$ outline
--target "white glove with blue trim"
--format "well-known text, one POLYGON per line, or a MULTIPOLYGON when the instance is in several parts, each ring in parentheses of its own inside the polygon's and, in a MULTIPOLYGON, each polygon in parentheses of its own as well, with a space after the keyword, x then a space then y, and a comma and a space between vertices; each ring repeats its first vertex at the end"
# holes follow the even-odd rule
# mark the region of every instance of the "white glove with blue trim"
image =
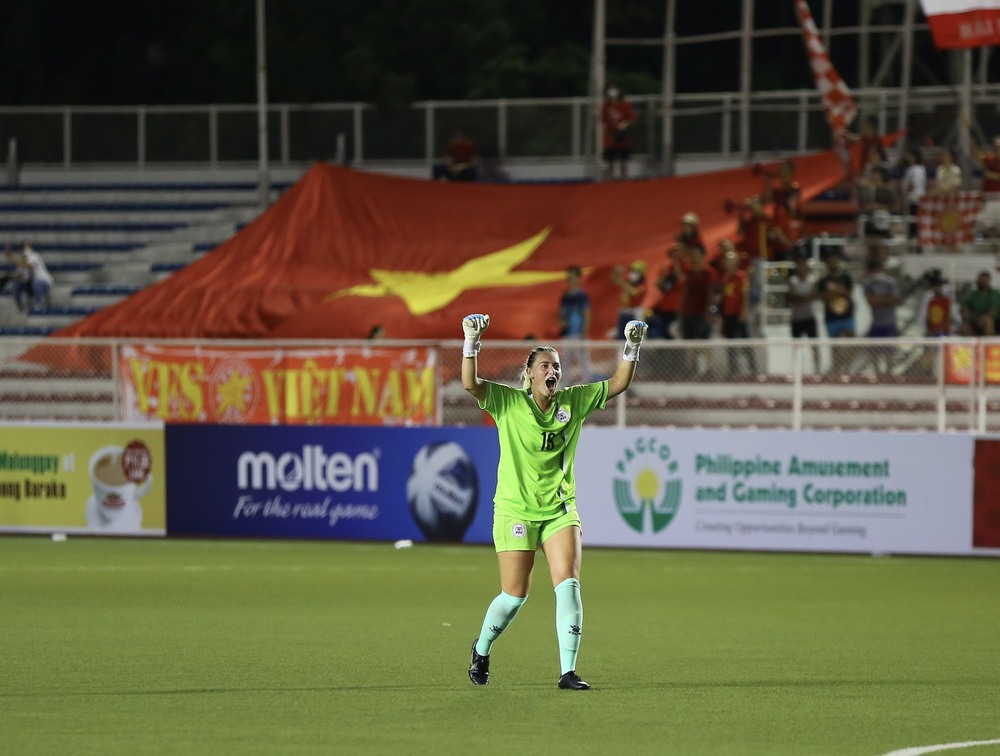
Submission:
POLYGON ((465 317, 462 322, 463 330, 465 339, 463 347, 463 357, 473 357, 477 356, 481 346, 480 341, 483 332, 488 328, 490 321, 489 315, 485 314, 470 314, 465 317))
POLYGON ((627 323, 624 330, 624 334, 626 341, 623 353, 623 360, 635 362, 638 361, 639 350, 646 333, 648 326, 645 322, 637 320, 632 320, 627 323))

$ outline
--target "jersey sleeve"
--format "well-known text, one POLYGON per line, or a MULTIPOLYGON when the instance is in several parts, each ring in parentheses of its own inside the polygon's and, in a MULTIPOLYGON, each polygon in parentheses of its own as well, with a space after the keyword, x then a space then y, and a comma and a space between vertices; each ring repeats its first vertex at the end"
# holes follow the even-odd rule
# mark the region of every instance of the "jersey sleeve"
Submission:
POLYGON ((487 388, 486 398, 478 404, 483 409, 496 419, 506 413, 509 409, 517 400, 520 392, 506 385, 489 381, 484 381, 487 388))
POLYGON ((575 416, 582 419, 588 416, 598 409, 604 409, 608 398, 608 380, 598 382, 573 386, 564 389, 564 399, 572 408, 575 416))

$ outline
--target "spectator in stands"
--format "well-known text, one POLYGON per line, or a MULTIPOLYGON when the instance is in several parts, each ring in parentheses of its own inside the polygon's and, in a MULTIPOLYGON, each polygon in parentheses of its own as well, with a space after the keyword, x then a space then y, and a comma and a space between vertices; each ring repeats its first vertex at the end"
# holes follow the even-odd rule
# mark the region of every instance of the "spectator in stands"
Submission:
POLYGON ((980 232, 987 238, 1000 238, 1000 135, 993 137, 991 152, 986 152, 976 147, 975 156, 983 168, 981 190, 984 196, 984 205, 977 222, 980 232))
MULTIPOLYGON (((818 298, 816 283, 813 279, 809 267, 809 259, 806 254, 802 253, 794 255, 795 267, 788 279, 788 289, 786 300, 790 307, 791 332, 792 338, 801 338, 818 339, 818 330, 813 305, 818 298)), ((818 346, 813 346, 814 370, 819 370, 820 363, 818 346)))
POLYGON ((645 312, 643 305, 647 293, 646 270, 646 263, 641 260, 636 260, 630 266, 626 275, 625 266, 616 266, 612 272, 612 280, 621 291, 617 327, 615 333, 620 335, 624 333, 626 324, 633 320, 644 320, 645 312))
POLYGON ((855 176, 861 176, 864 172, 864 166, 868 159, 872 146, 882 150, 882 139, 879 128, 879 124, 877 116, 868 116, 863 121, 858 133, 846 131, 842 132, 845 140, 849 144, 859 144, 858 157, 853 165, 855 176))
POLYGON ((888 255, 887 239, 891 237, 891 215, 897 211, 898 199, 890 183, 888 169, 880 166, 873 171, 871 180, 860 182, 859 208, 863 218, 862 229, 869 259, 883 259, 888 255))
POLYGON ((673 326, 676 322, 681 300, 681 290, 679 284, 679 275, 681 271, 681 258, 673 245, 666 253, 668 260, 660 269, 655 283, 656 295, 651 305, 650 311, 649 332, 654 338, 673 339, 673 326))
POLYGON ((947 337, 951 335, 953 328, 956 313, 947 279, 943 275, 939 268, 930 268, 924 273, 923 280, 929 289, 923 295, 919 310, 919 321, 922 327, 922 335, 929 338, 947 337))
MULTIPOLYGON (((785 260, 792 246, 781 230, 776 228, 768 215, 762 198, 758 195, 753 195, 745 200, 743 204, 736 209, 738 213, 738 249, 746 258, 750 282, 750 301, 752 305, 758 304, 761 299, 766 272, 766 263, 771 260, 785 260)), ((732 205, 727 202, 727 209, 733 209, 732 205)))
POLYGON ((10 268, 10 272, 4 272, 0 277, 0 293, 10 284, 15 285, 19 274, 18 259, 8 245, 5 249, 5 259, 10 268))
POLYGON ((432 175, 435 181, 478 181, 478 160, 475 141, 460 129, 455 131, 448 143, 443 161, 434 165, 432 175))
MULTIPOLYGON (((681 302, 680 309, 682 338, 687 341, 696 341, 709 339, 711 334, 710 312, 713 305, 713 273, 706 263, 704 251, 702 247, 691 247, 688 255, 689 267, 685 269, 683 265, 679 275, 681 294, 681 302)), ((691 350, 686 353, 688 370, 692 372, 697 371, 700 351, 691 350)))
POLYGON ((773 173, 767 173, 764 197, 765 204, 771 204, 773 208, 772 221, 775 228, 783 234, 786 244, 791 247, 801 238, 803 229, 803 218, 800 186, 794 178, 795 166, 791 160, 786 160, 781 163, 776 183, 773 173))
POLYGON ((902 302, 897 281, 885 271, 885 264, 881 259, 875 258, 868 261, 869 278, 864 287, 866 301, 871 309, 872 319, 868 335, 872 338, 894 338, 898 336, 897 317, 897 308, 902 302))
MULTIPOLYGON (((898 337, 897 309, 901 301, 897 281, 886 273, 883 261, 877 257, 868 261, 869 278, 864 287, 865 298, 871 310, 872 320, 868 334, 868 338, 894 338, 898 337)), ((892 347, 872 347, 869 352, 877 376, 891 374, 896 350, 892 347)))
POLYGON ((383 324, 374 324, 371 328, 367 336, 367 340, 380 340, 385 338, 385 330, 383 324))
MULTIPOLYGON (((856 333, 853 296, 853 280, 849 273, 842 268, 842 253, 838 250, 833 250, 826 259, 827 273, 817 282, 817 291, 823 303, 825 327, 828 335, 831 339, 842 339, 854 337, 856 333)), ((833 370, 843 373, 849 363, 850 352, 842 347, 834 347, 833 352, 833 370)))
MULTIPOLYGON (((918 321, 924 338, 946 338, 951 335, 956 324, 957 313, 947 281, 939 268, 929 268, 923 273, 922 280, 927 287, 921 299, 918 312, 918 321)), ((932 376, 936 374, 939 354, 939 347, 925 346, 922 350, 919 358, 912 367, 912 371, 916 374, 932 376)))
POLYGON ((606 165, 605 178, 614 178, 617 169, 618 178, 627 178, 627 164, 632 150, 631 128, 636 119, 636 113, 632 105, 627 101, 619 88, 612 84, 607 90, 605 101, 602 108, 601 117, 603 137, 603 157, 606 165))
MULTIPOLYGON (((901 191, 904 201, 904 207, 909 217, 908 224, 908 237, 912 240, 918 239, 918 224, 917 219, 920 201, 926 192, 927 176, 920 149, 911 145, 904 150, 903 159, 904 169, 901 181, 901 191)), ((915 251, 920 251, 918 246, 915 251)))
POLYGON ((959 191, 962 186, 962 170, 955 160, 955 154, 953 148, 945 147, 941 153, 941 161, 935 170, 935 177, 933 193, 938 194, 946 194, 959 191))
MULTIPOLYGON (((27 295, 27 305, 30 310, 32 303, 48 309, 50 305, 50 296, 53 283, 53 278, 40 255, 34 250, 30 241, 24 241, 19 266, 29 271, 24 277, 21 292, 27 295)), ((15 297, 20 308, 19 292, 15 291, 15 297)))
POLYGON ((976 288, 968 294, 962 302, 961 310, 962 322, 960 333, 965 336, 994 336, 997 332, 997 322, 1000 317, 1000 292, 991 286, 991 272, 984 270, 979 273, 976 280, 976 288))
POLYGON ((684 264, 687 260, 691 251, 697 249, 701 251, 704 256, 707 252, 700 231, 700 218, 695 212, 686 212, 681 219, 681 231, 674 237, 675 243, 671 250, 671 255, 684 264))
MULTIPOLYGON (((745 271, 740 268, 740 256, 731 243, 722 256, 723 271, 719 286, 720 309, 722 318, 721 331, 723 337, 727 339, 748 339, 750 335, 748 325, 749 303, 749 280, 745 271)), ((752 348, 737 349, 731 345, 727 350, 727 359, 730 376, 738 373, 738 361, 741 353, 744 357, 749 374, 757 374, 756 358, 752 348)))
POLYGON ((861 170, 857 178, 858 182, 870 181, 875 170, 882 168, 889 170, 889 161, 885 148, 880 145, 871 145, 866 148, 867 151, 863 158, 861 170))
MULTIPOLYGON (((566 288, 560 299, 559 314, 561 338, 568 341, 582 341, 589 338, 591 319, 591 304, 589 296, 582 287, 582 272, 579 267, 574 266, 567 268, 566 288)), ((584 346, 568 346, 561 352, 564 361, 563 370, 569 381, 579 382, 588 380, 590 374, 589 353, 584 346)))

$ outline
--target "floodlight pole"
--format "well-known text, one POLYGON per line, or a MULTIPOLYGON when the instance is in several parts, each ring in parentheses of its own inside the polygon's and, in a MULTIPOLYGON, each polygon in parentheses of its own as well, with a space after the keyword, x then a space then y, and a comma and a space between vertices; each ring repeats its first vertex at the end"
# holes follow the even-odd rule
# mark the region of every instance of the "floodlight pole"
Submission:
POLYGON ((900 75, 900 101, 897 125, 897 130, 903 131, 908 127, 909 117, 909 105, 911 81, 911 72, 913 52, 914 18, 916 0, 904 0, 903 45, 900 75))
POLYGON ((258 204, 261 209, 266 208, 270 201, 270 180, 268 162, 267 83, 266 48, 266 27, 265 0, 256 0, 256 45, 257 67, 257 114, 258 136, 258 204))
POLYGON ((602 165, 603 149, 603 122, 602 118, 603 98, 605 87, 605 73, 606 57, 605 50, 606 0, 595 0, 594 7, 593 39, 592 43, 593 49, 592 54, 593 114, 595 129, 595 140, 593 148, 594 166, 594 182, 601 182, 603 175, 602 165))
POLYGON ((664 175, 673 176, 676 170, 674 140, 674 104, 676 85, 676 36, 675 32, 676 0, 666 0, 665 19, 663 40, 662 85, 663 124, 661 141, 662 167, 664 175))

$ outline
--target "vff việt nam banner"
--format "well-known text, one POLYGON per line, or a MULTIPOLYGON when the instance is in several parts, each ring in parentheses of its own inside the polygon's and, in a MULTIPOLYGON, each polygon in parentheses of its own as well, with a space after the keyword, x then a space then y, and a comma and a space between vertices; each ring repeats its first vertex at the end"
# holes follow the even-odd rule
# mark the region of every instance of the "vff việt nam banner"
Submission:
POLYGON ((126 419, 190 423, 314 425, 435 425, 437 409, 436 351, 427 347, 246 348, 219 346, 208 347, 156 344, 128 344, 121 349, 120 371, 126 419))
POLYGON ((14 424, 0 426, 0 532, 57 532, 111 535, 165 535, 165 504, 164 485, 166 474, 162 426, 92 425, 43 426, 14 424))
POLYGON ((576 462, 578 501, 586 542, 591 545, 836 552, 966 554, 972 549, 972 437, 959 435, 849 432, 672 430, 650 429, 625 430, 594 428, 582 434, 576 462))

